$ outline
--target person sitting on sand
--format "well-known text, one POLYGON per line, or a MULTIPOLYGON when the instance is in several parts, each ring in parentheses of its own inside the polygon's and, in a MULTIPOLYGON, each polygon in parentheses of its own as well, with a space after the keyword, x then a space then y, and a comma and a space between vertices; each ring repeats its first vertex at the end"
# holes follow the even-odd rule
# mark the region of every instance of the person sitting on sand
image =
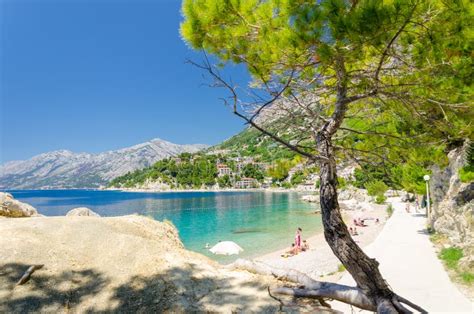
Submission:
POLYGON ((309 246, 306 240, 303 240, 302 249, 302 251, 307 251, 309 250, 309 246))
POLYGON ((299 251, 294 242, 293 244, 292 242, 291 246, 290 250, 289 250, 280 256, 287 258, 288 257, 290 257, 296 255, 300 252, 299 251))
POLYGON ((356 236, 358 235, 357 229, 354 227, 353 231, 353 235, 356 236))
POLYGON ((379 218, 376 218, 375 223, 377 224, 381 223, 380 222, 379 218))
POLYGON ((368 226, 364 224, 364 221, 359 218, 356 219, 358 220, 354 219, 354 225, 357 226, 363 227, 368 226))

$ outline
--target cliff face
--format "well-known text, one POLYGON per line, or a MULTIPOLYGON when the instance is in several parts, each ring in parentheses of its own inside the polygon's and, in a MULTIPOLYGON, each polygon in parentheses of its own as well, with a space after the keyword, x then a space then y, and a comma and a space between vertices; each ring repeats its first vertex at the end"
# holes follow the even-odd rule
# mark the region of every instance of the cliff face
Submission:
POLYGON ((463 248, 466 256, 462 262, 466 266, 470 267, 474 266, 474 182, 464 183, 460 181, 458 173, 465 163, 467 145, 452 151, 448 154, 449 164, 445 169, 435 168, 433 172, 430 191, 433 205, 432 210, 431 224, 436 231, 446 235, 452 244, 463 248))

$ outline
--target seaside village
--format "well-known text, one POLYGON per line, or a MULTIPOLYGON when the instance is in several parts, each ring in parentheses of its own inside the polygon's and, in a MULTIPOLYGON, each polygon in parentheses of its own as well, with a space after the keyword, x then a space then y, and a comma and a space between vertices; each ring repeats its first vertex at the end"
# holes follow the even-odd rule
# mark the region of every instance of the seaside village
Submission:
MULTIPOLYGON (((270 168, 275 165, 272 163, 257 161, 254 157, 248 156, 243 157, 238 156, 236 157, 232 157, 218 158, 216 162, 217 174, 217 178, 229 178, 232 188, 239 189, 268 188, 272 187, 274 180, 271 176, 265 176, 270 168), (259 180, 253 177, 246 177, 244 173, 245 166, 252 166, 264 175, 263 180, 259 180)), ((315 191, 316 189, 315 183, 317 180, 317 173, 309 173, 300 180, 292 187, 295 189, 301 191, 315 191)), ((285 181, 291 182, 293 177, 299 173, 303 173, 306 167, 305 167, 304 163, 299 163, 289 169, 285 181)), ((225 149, 221 149, 208 152, 207 155, 228 156, 232 153, 231 150, 225 149)), ((174 157, 172 158, 178 166, 182 162, 181 157, 174 157)), ((219 182, 218 180, 214 188, 224 188, 219 186, 219 182)))

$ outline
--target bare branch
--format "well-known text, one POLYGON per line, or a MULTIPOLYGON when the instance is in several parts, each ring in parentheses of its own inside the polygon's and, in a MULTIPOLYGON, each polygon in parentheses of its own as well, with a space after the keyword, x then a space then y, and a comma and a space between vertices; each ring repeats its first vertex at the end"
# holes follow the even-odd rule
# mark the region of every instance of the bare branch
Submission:
POLYGON ((410 21, 415 10, 417 5, 417 3, 415 3, 409 15, 401 26, 388 43, 384 50, 380 59, 374 75, 375 84, 376 84, 375 90, 377 90, 379 81, 379 74, 385 61, 385 60, 389 53, 389 51, 396 40, 403 31, 410 21))

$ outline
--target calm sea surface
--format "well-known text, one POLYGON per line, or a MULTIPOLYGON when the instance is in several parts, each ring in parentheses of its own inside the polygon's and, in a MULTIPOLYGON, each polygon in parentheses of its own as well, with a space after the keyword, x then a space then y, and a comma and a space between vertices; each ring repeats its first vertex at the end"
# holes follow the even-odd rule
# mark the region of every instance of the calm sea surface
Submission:
POLYGON ((206 243, 213 245, 219 241, 230 240, 239 244, 245 250, 239 257, 255 257, 291 245, 296 227, 303 228, 303 238, 322 230, 321 216, 314 213, 316 205, 302 202, 298 193, 244 192, 183 192, 161 193, 142 193, 111 191, 67 190, 52 190, 36 191, 9 191, 16 198, 32 205, 42 214, 49 216, 64 215, 72 208, 83 206, 90 208, 102 216, 118 216, 136 213, 148 216, 161 221, 165 219, 171 220, 177 228, 186 248, 206 255, 220 262, 226 263, 235 260, 238 256, 226 257, 212 255, 205 247, 206 243))

